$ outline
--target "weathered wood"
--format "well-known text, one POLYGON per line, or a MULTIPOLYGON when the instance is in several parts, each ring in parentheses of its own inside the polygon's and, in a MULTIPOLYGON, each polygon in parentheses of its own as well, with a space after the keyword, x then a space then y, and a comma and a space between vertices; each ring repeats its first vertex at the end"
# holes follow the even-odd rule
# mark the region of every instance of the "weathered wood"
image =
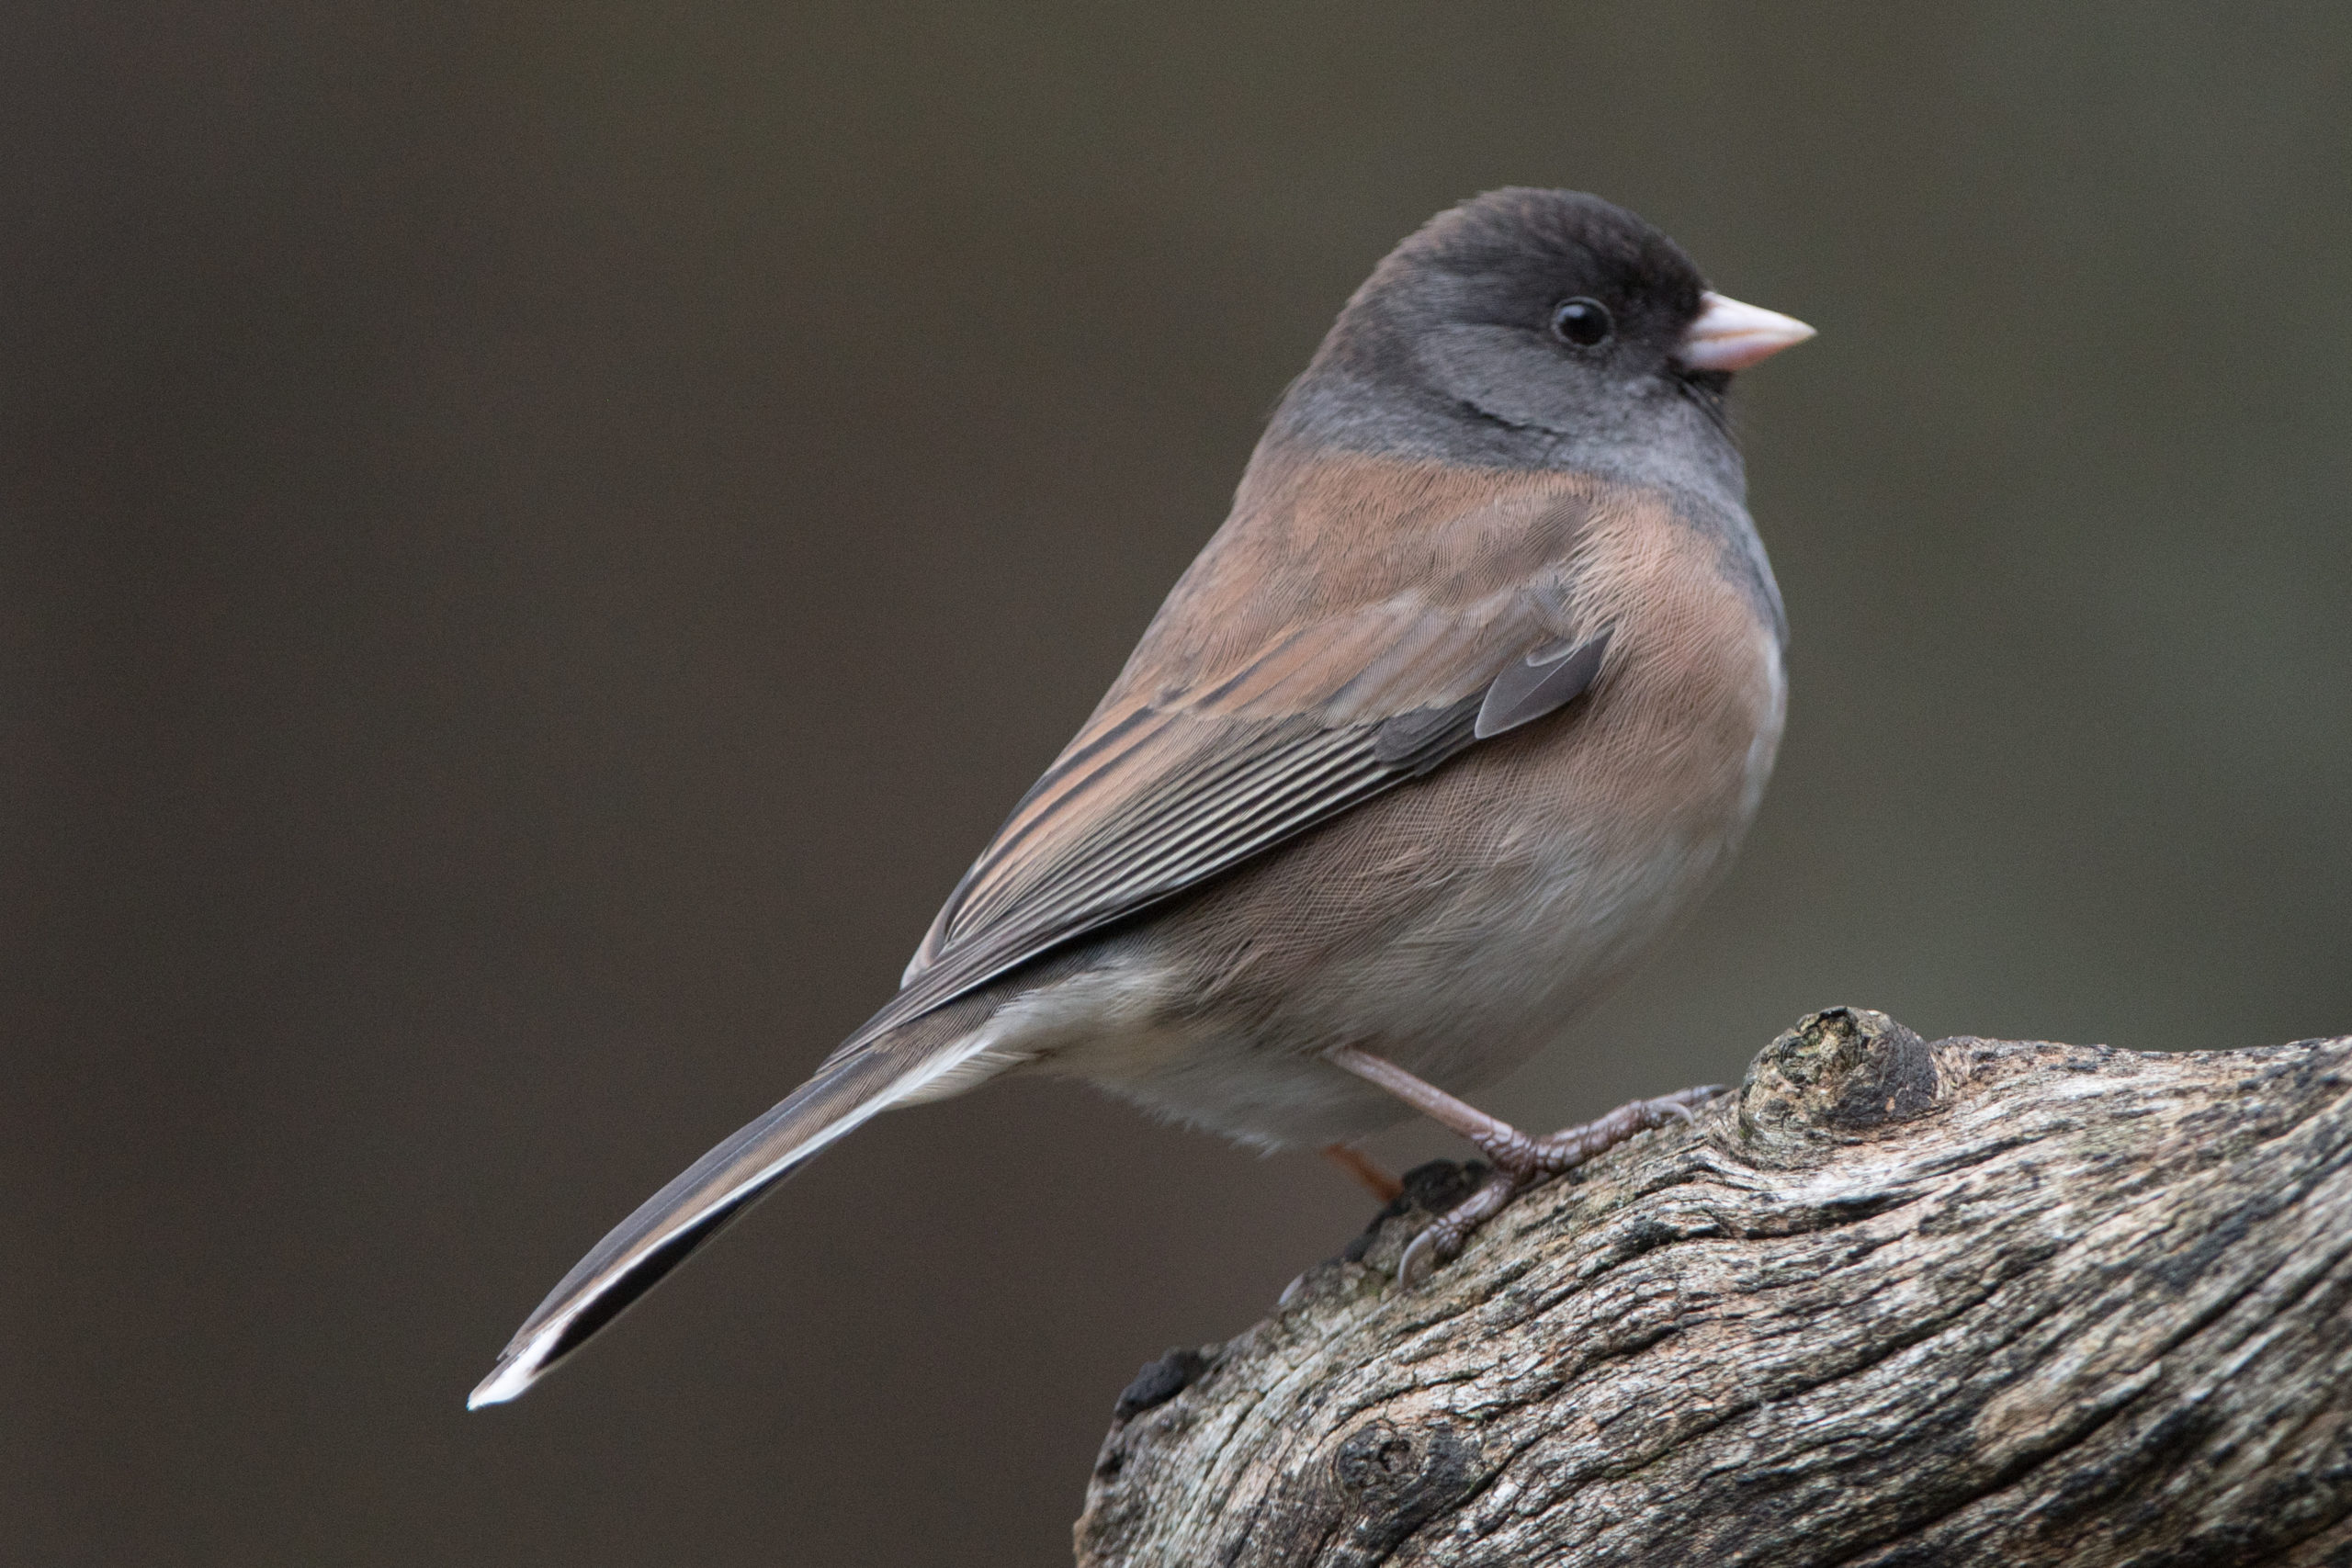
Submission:
POLYGON ((1840 1009, 1810 1018, 1759 1055, 1741 1090, 1702 1110, 1697 1126, 1653 1134, 1522 1198, 1419 1290, 1393 1283, 1396 1258, 1430 1213, 1409 1196, 1348 1256, 1308 1271, 1270 1319, 1227 1344, 1171 1356, 1131 1387, 1102 1451, 1076 1536, 1082 1565, 1187 1564, 2312 1564, 2352 1562, 2352 1039, 2183 1055, 1961 1038, 1928 1043, 1881 1014, 1840 1009))

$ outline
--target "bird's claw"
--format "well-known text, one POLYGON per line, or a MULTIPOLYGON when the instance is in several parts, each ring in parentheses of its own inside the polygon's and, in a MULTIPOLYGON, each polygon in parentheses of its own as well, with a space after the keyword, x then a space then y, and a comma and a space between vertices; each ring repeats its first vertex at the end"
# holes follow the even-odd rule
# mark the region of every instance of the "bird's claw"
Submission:
POLYGON ((1414 1237, 1405 1249, 1398 1262, 1396 1278, 1400 1288, 1413 1289, 1427 1280, 1440 1261, 1438 1233, 1442 1225, 1434 1223, 1414 1237))
POLYGON ((1703 1105, 1727 1091, 1723 1085, 1702 1085, 1642 1102, 1645 1118, 1653 1126, 1663 1125, 1668 1118, 1679 1120, 1683 1125, 1696 1125, 1695 1108, 1703 1105))

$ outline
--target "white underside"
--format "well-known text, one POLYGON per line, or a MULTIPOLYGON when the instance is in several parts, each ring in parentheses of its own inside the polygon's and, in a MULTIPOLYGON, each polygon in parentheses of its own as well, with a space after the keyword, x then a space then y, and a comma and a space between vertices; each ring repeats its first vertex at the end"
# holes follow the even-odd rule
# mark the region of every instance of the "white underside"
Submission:
POLYGON ((1324 1051, 1358 1043, 1454 1092, 1470 1092, 1565 1038, 1577 1018, 1706 876, 1717 854, 1693 845, 1657 856, 1632 881, 1596 899, 1591 865, 1573 854, 1460 891, 1419 931, 1363 958, 1308 976, 1279 1016, 1244 1027, 1176 1009, 1182 976, 1144 948, 1023 1000, 1020 1040, 1048 1071, 1081 1077, 1159 1114, 1269 1149, 1344 1140, 1406 1120, 1411 1113, 1400 1101, 1323 1060, 1324 1051))

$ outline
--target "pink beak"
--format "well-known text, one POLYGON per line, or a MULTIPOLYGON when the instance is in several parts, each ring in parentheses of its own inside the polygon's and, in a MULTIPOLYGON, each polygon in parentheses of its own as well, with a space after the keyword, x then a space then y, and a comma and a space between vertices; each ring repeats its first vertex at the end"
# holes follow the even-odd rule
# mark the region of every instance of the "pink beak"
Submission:
POLYGON ((1690 370, 1728 372, 1742 369, 1815 335, 1815 328, 1790 317, 1710 291, 1702 295, 1702 311, 1687 330, 1677 355, 1680 365, 1690 370))

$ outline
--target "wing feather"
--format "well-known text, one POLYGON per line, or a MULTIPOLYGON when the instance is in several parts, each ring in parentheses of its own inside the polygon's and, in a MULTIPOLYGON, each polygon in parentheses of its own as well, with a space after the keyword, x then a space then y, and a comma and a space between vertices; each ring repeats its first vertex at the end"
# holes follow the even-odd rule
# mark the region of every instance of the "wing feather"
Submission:
POLYGON ((1562 642, 1557 593, 1521 591, 1441 611, 1410 594, 1287 633, 1197 692, 1106 708, 1023 801, 950 898, 909 971, 905 989, 837 1055, 1052 951, 1216 877, 1379 794, 1426 773, 1482 738, 1478 719, 1502 680, 1518 723, 1539 716, 1521 690, 1536 680, 1544 713, 1566 704, 1597 679, 1606 639, 1562 642))

